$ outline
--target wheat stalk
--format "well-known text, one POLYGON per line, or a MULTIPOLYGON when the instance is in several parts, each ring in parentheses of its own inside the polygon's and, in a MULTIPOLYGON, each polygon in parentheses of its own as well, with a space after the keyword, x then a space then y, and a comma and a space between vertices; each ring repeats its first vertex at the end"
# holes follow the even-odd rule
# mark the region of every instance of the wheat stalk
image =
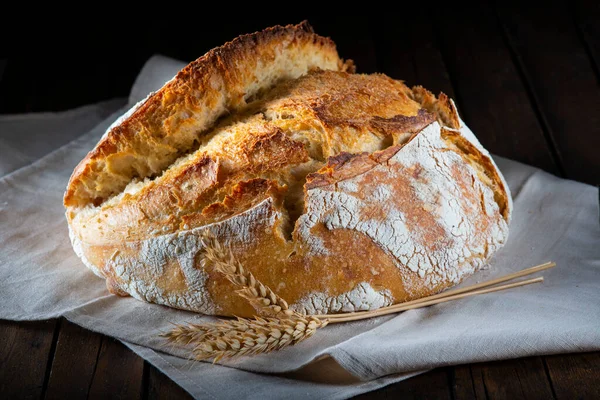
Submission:
POLYGON ((196 360, 212 359, 216 362, 225 357, 235 357, 265 353, 298 343, 313 335, 316 330, 327 325, 329 321, 326 319, 322 320, 314 316, 306 316, 289 309, 287 302, 262 283, 236 259, 231 250, 224 247, 208 230, 202 236, 204 251, 203 264, 210 263, 216 271, 221 272, 230 282, 241 288, 235 292, 247 300, 260 314, 271 316, 271 318, 254 317, 254 319, 240 318, 203 324, 176 325, 172 330, 161 335, 171 343, 188 346, 193 345, 193 355, 196 360))
POLYGON ((316 330, 327 325, 329 321, 310 316, 304 316, 294 313, 294 315, 281 318, 263 318, 257 317, 253 319, 238 318, 234 320, 220 320, 216 322, 202 325, 180 325, 162 336, 173 343, 193 345, 193 355, 196 360, 212 359, 216 362, 225 357, 231 358, 247 355, 253 355, 281 349, 298 343, 313 335, 316 330))
POLYGON ((204 256, 203 263, 209 262, 215 270, 221 273, 231 282, 235 285, 241 287, 235 292, 239 295, 244 298, 256 309, 259 314, 266 316, 277 316, 282 313, 288 316, 292 315, 293 311, 289 310, 287 302, 280 297, 267 286, 258 281, 251 272, 246 269, 234 256, 230 248, 225 248, 214 236, 210 231, 206 230, 203 234, 202 239, 204 250, 204 256))

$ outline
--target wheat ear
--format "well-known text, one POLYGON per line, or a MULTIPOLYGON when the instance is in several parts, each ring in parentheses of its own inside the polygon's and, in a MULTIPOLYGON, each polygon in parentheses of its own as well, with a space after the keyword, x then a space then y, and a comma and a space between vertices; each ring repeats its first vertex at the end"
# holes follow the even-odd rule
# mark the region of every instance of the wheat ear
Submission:
POLYGON ((230 248, 225 248, 214 236, 211 232, 207 230, 203 234, 202 239, 204 250, 204 257, 203 262, 212 264, 213 268, 224 275, 227 279, 235 285, 241 287, 235 292, 239 295, 244 298, 256 309, 259 314, 266 316, 277 316, 282 313, 290 317, 294 312, 289 310, 287 302, 276 294, 267 286, 258 281, 250 271, 243 267, 240 262, 236 260, 230 248))
POLYGON ((315 317, 309 316, 303 316, 296 313, 288 317, 280 318, 262 318, 258 317, 254 319, 237 318, 236 320, 220 320, 216 322, 202 325, 196 325, 178 326, 170 332, 162 335, 174 343, 194 344, 193 352, 194 358, 198 360, 212 359, 216 362, 225 357, 235 357, 265 353, 296 344, 313 335, 316 330, 327 325, 327 320, 322 321, 315 317))
POLYGON ((207 230, 202 237, 204 248, 203 262, 211 263, 215 270, 223 274, 230 282, 241 288, 235 292, 246 299, 261 314, 273 317, 265 318, 256 317, 252 319, 240 318, 229 320, 220 320, 216 322, 199 325, 195 324, 179 325, 162 336, 174 344, 193 345, 193 357, 198 360, 212 359, 216 362, 225 357, 235 357, 270 352, 287 346, 296 344, 312 335, 318 329, 324 327, 330 322, 326 319, 321 321, 318 317, 303 315, 288 308, 287 302, 258 280, 236 260, 231 249, 227 249, 207 230))

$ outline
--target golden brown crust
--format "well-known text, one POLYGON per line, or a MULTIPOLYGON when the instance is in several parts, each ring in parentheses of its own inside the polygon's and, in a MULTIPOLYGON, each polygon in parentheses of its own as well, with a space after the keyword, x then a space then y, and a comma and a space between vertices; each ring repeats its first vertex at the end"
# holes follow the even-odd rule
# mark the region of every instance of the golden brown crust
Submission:
POLYGON ((204 208, 201 212, 188 214, 183 217, 180 230, 186 230, 192 227, 207 225, 216 222, 221 221, 243 212, 255 206, 262 201, 268 198, 273 198, 275 207, 280 207, 283 201, 283 197, 286 191, 286 187, 281 187, 277 182, 260 178, 256 178, 246 181, 241 181, 234 186, 230 194, 226 195, 223 201, 213 203, 204 208))
POLYGON ((276 127, 271 127, 270 131, 261 132, 256 135, 249 136, 248 140, 241 145, 240 151, 247 160, 247 164, 251 171, 257 173, 264 171, 277 170, 290 164, 300 164, 309 161, 309 156, 307 151, 302 143, 292 140, 280 129, 276 127))
POLYGON ((330 39, 316 35, 308 23, 304 22, 298 25, 278 26, 256 33, 241 36, 222 46, 214 49, 182 69, 175 78, 141 104, 130 116, 113 128, 109 132, 75 169, 70 180, 64 199, 65 206, 84 206, 90 202, 97 205, 124 188, 133 178, 144 178, 160 172, 191 146, 203 131, 222 114, 244 108, 247 98, 271 86, 279 79, 294 78, 313 68, 351 69, 351 64, 346 64, 338 57, 334 44, 330 39), (286 69, 281 71, 268 71, 266 75, 273 73, 276 77, 260 80, 262 71, 271 68, 269 63, 286 69), (288 62, 277 63, 277 57, 289 58, 288 62), (297 71, 292 70, 296 63, 302 64, 297 71))
POLYGON ((412 97, 421 104, 423 108, 437 116, 441 124, 450 128, 456 129, 460 129, 460 123, 456 107, 446 94, 442 93, 436 98, 431 92, 421 86, 416 86, 412 88, 412 97))
POLYGON ((297 110, 309 110, 313 117, 326 127, 351 128, 359 130, 372 128, 372 122, 395 118, 416 116, 421 107, 418 102, 411 100, 411 90, 401 82, 393 80, 383 74, 362 75, 353 75, 343 72, 326 71, 322 73, 314 74, 281 85, 274 89, 268 97, 273 98, 274 106, 290 112, 297 110))
MULTIPOLYGON (((252 101, 241 92, 244 70, 221 53, 240 54, 246 46, 260 47, 265 38, 259 34, 215 51, 209 65, 185 68, 175 81, 192 78, 204 84, 212 68, 221 68, 219 75, 234 86, 224 90, 239 107, 228 118, 210 122, 187 150, 189 154, 160 167, 159 176, 137 181, 130 176, 109 199, 99 195, 102 204, 66 207, 74 247, 85 262, 106 279, 110 292, 121 295, 128 294, 147 301, 210 314, 251 316, 254 310, 233 292, 235 288, 220 274, 202 265, 202 234, 207 229, 232 250, 237 260, 301 312, 320 313, 371 309, 429 295, 460 282, 462 278, 476 271, 506 240, 511 197, 489 155, 465 135, 453 103, 444 93, 436 97, 421 87, 410 88, 381 74, 360 75, 342 71, 352 66, 336 62, 337 71, 311 70, 298 77, 253 90, 252 101)), ((164 119, 163 107, 182 107, 195 88, 180 88, 179 99, 164 99, 176 93, 170 85, 149 101, 157 108, 144 105, 128 119, 116 126, 91 154, 98 162, 130 172, 139 167, 135 160, 151 151, 169 153, 169 136, 181 131, 176 119, 164 119), (145 126, 168 125, 176 130, 153 136, 121 131, 143 119, 145 126), (114 155, 125 157, 115 164, 114 155)), ((314 37, 320 50, 334 46, 297 27, 276 30, 301 42, 314 37)), ((74 176, 70 193, 97 183, 88 172, 74 176)), ((210 89, 193 101, 206 105, 215 100, 210 89)), ((94 161, 83 162, 91 169, 94 161)))
POLYGON ((326 165, 318 171, 307 176, 307 180, 305 186, 307 190, 314 189, 323 186, 333 184, 339 181, 364 173, 376 165, 376 161, 370 157, 370 154, 366 152, 355 154, 346 152, 342 152, 335 156, 329 157, 326 165))
POLYGON ((403 144, 390 147, 384 150, 373 153, 364 152, 362 153, 351 153, 343 152, 335 156, 329 158, 327 164, 318 171, 307 176, 307 180, 305 186, 307 190, 337 183, 363 174, 370 170, 376 166, 384 163, 396 154, 403 146, 403 144))
POLYGON ((378 131, 387 136, 394 136, 407 133, 412 134, 419 132, 435 120, 435 115, 423 109, 419 109, 417 116, 411 116, 397 115, 391 118, 374 117, 370 122, 374 130, 378 131))

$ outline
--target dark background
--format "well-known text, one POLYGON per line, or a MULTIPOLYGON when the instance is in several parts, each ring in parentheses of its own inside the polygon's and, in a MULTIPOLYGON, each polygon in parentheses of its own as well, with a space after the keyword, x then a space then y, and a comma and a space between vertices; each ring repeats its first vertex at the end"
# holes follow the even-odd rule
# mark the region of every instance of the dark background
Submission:
MULTIPOLYGON (((126 97, 145 60, 157 53, 189 62, 236 36, 277 24, 297 23, 306 18, 319 34, 333 38, 342 57, 354 59, 360 73, 382 72, 413 85, 420 84, 436 93, 442 91, 455 99, 463 118, 490 152, 539 167, 553 174, 592 184, 600 184, 600 1, 577 0, 566 2, 541 2, 537 5, 484 2, 466 7, 450 1, 441 6, 428 2, 410 5, 398 1, 399 13, 377 4, 362 4, 368 12, 346 15, 318 13, 323 3, 249 4, 253 9, 242 13, 238 6, 223 1, 211 11, 199 4, 178 3, 148 4, 136 14, 123 14, 121 9, 99 12, 109 5, 90 3, 64 10, 43 10, 31 4, 29 12, 4 14, 0 26, 0 114, 63 110, 116 97, 126 97), (266 10, 294 9, 266 17, 266 10)), ((0 321, 0 392, 11 398, 186 398, 186 393, 116 340, 83 329, 63 319, 35 322, 0 321)), ((366 395, 362 398, 508 399, 527 398, 600 398, 600 352, 535 357, 440 368, 366 395)), ((337 5, 338 11, 350 9, 351 5, 337 5)))

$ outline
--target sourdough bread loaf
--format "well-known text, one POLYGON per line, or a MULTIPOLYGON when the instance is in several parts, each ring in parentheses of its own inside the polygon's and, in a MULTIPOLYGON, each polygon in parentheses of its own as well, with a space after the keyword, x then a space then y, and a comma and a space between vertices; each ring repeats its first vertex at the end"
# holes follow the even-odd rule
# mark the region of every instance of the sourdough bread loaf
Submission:
POLYGON ((111 293, 206 314, 252 316, 255 311, 237 295, 231 283, 202 262, 203 232, 210 231, 248 269, 298 311, 313 314, 369 310, 430 295, 452 286, 479 269, 506 241, 512 204, 508 188, 490 156, 460 120, 452 100, 443 94, 435 96, 422 87, 409 87, 386 76, 355 74, 351 63, 340 59, 332 41, 315 34, 307 23, 274 28, 238 38, 196 60, 114 123, 96 146, 74 170, 64 198, 72 245, 83 262, 105 281, 111 293))

